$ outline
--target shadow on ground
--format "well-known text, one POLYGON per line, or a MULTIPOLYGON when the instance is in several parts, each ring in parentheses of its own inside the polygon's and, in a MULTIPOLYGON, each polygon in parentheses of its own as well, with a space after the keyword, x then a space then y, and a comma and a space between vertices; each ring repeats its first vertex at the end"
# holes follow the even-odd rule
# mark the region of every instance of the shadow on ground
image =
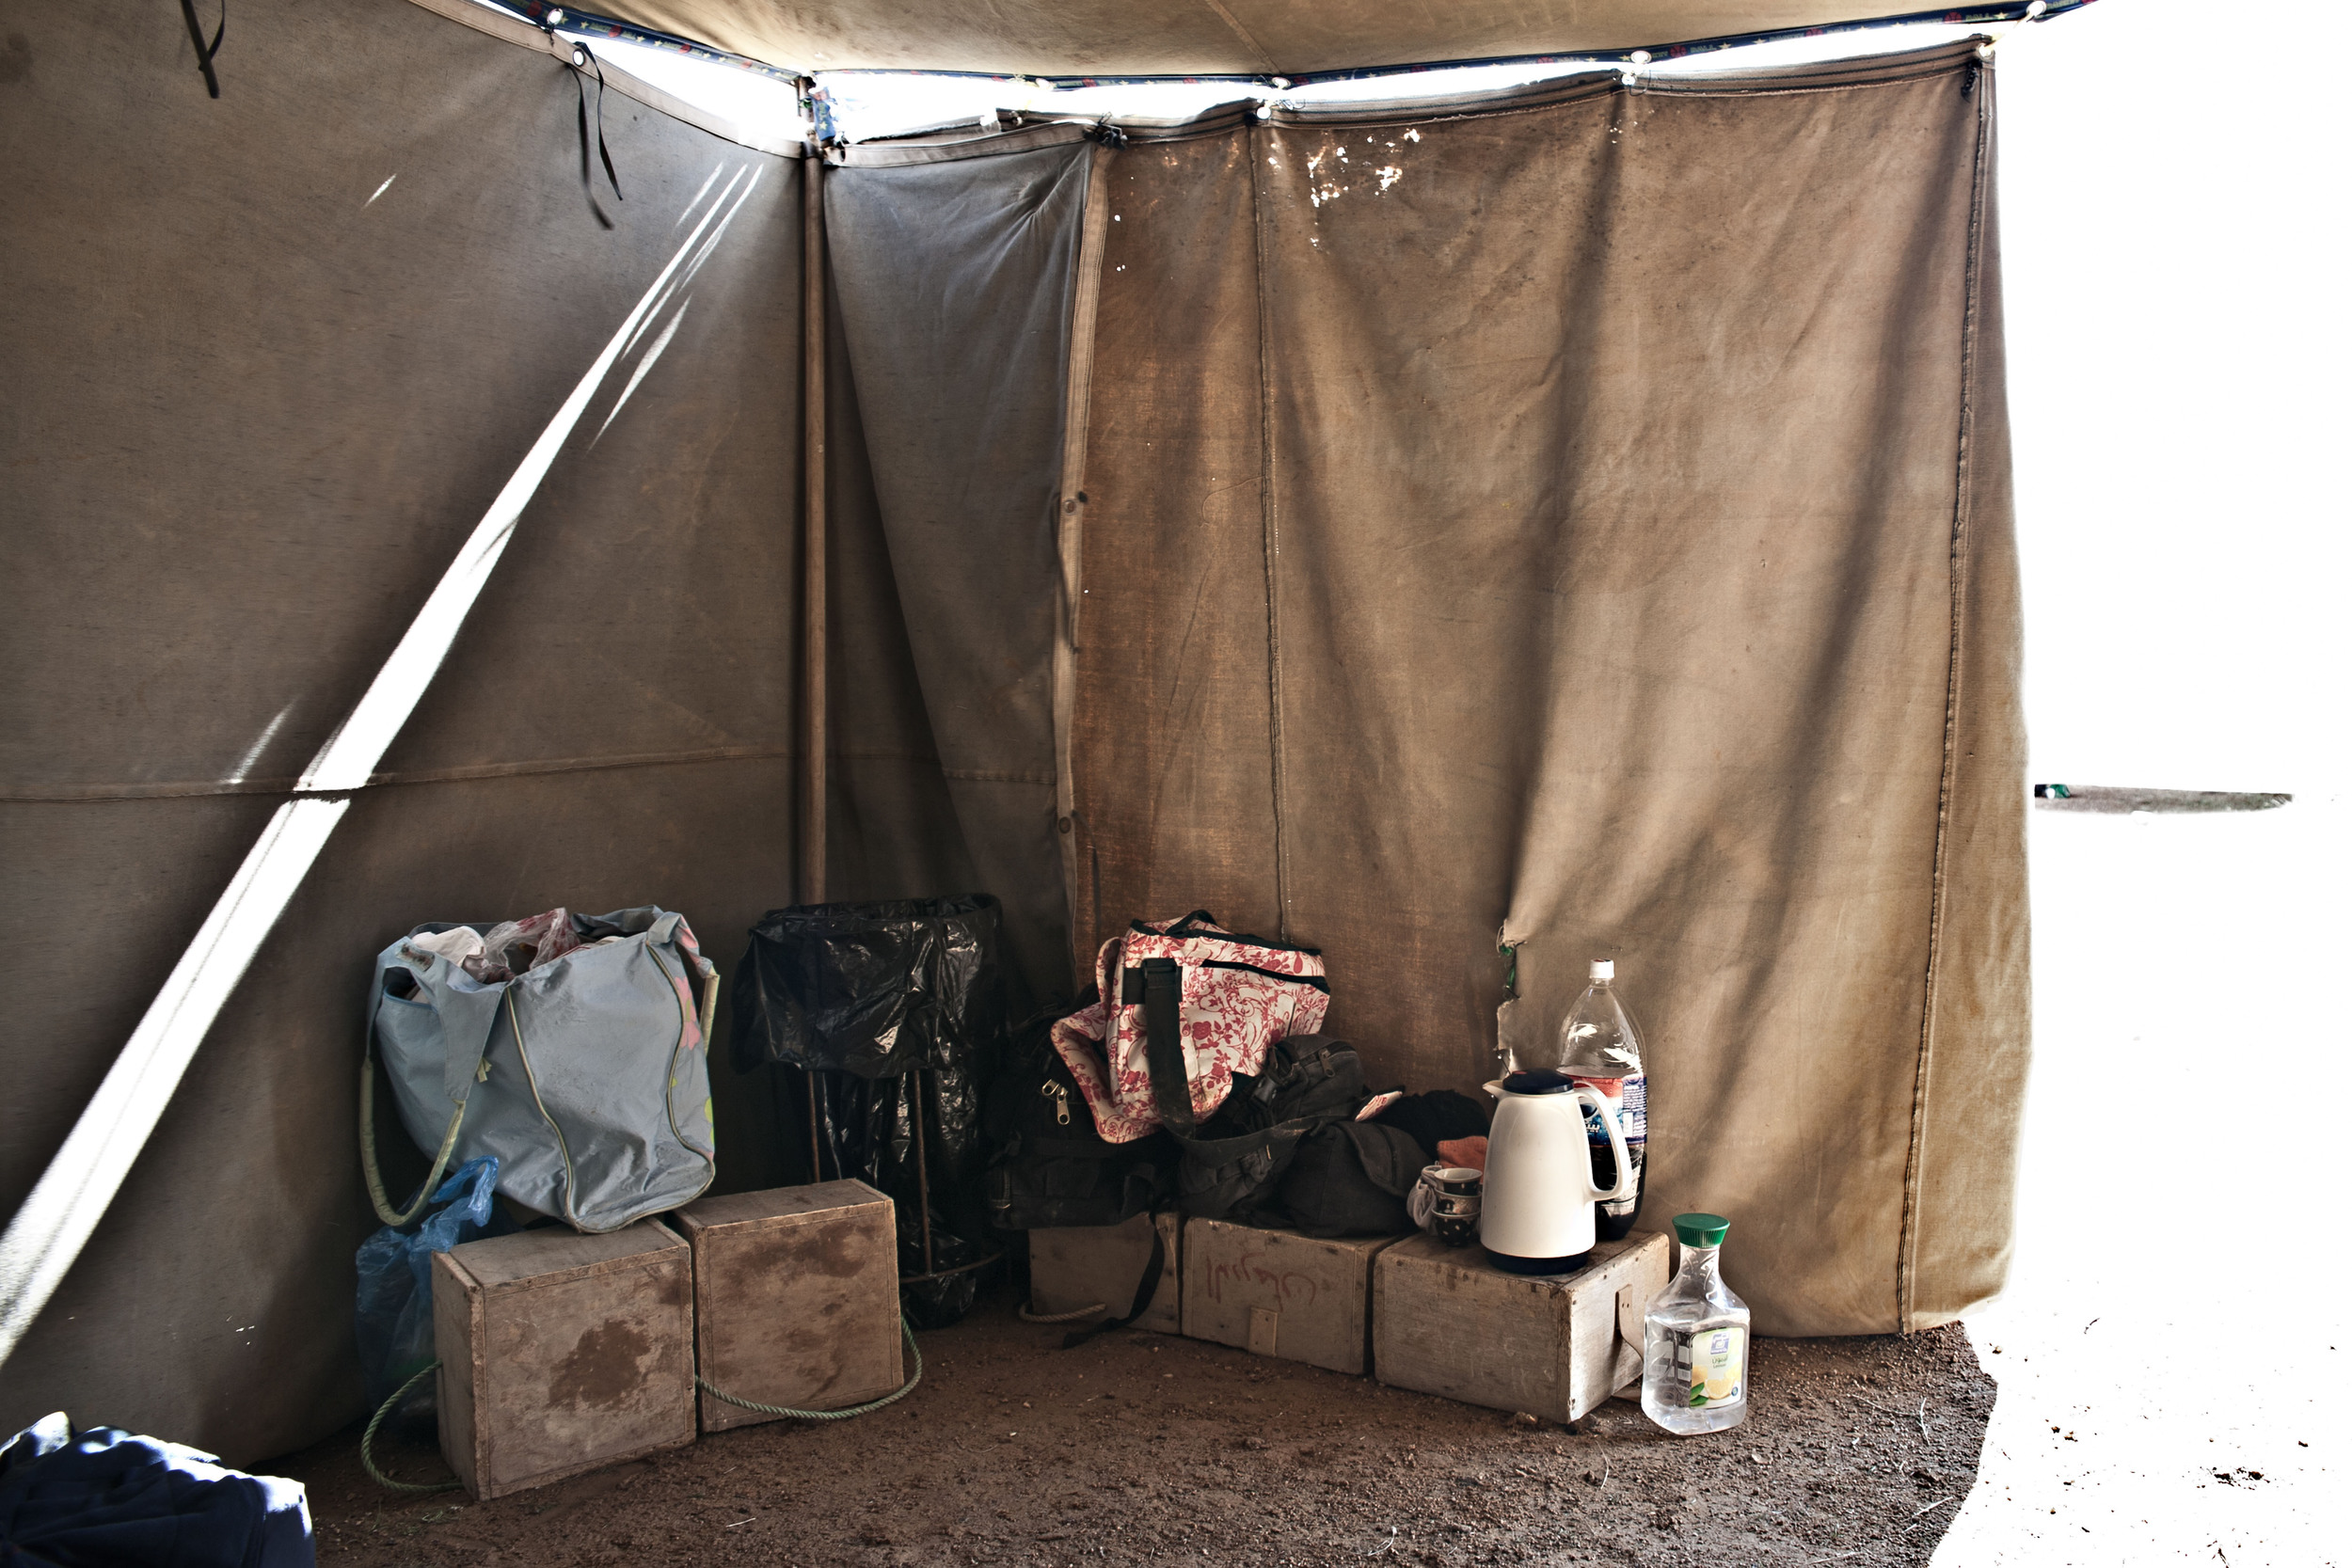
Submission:
MULTIPOLYGON (((1565 1429, 1188 1339, 1122 1332, 1064 1353, 1061 1329, 1021 1323, 1001 1291, 960 1325, 923 1336, 924 1382, 900 1404, 844 1423, 772 1423, 710 1435, 689 1448, 479 1505, 455 1493, 409 1498, 382 1492, 361 1471, 356 1428, 276 1466, 309 1485, 323 1563, 412 1568, 625 1563, 912 1565, 1502 1563, 1925 1564, 1973 1480, 1994 1394, 1958 1325, 1908 1337, 1756 1342, 1754 1415, 1730 1433, 1686 1440, 1665 1435, 1621 1400, 1565 1429)), ((446 1477, 428 1432, 379 1442, 378 1463, 396 1478, 446 1477)))

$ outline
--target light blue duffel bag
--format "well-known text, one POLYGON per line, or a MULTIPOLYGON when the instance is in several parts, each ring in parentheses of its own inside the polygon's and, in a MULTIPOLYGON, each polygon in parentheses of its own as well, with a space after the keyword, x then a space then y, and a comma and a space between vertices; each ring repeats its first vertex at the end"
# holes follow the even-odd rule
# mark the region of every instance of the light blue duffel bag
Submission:
POLYGON ((689 1202, 707 1188, 715 1172, 707 1048, 719 979, 682 915, 645 906, 595 917, 554 912, 521 923, 421 925, 379 954, 371 995, 369 1052, 362 1067, 360 1125, 364 1175, 380 1220, 397 1227, 413 1219, 451 1165, 484 1154, 499 1158, 498 1192, 528 1209, 558 1217, 583 1232, 606 1232, 689 1202), (434 1160, 432 1171, 404 1212, 385 1193, 373 1150, 374 1053, 380 1049, 405 1131, 434 1160))

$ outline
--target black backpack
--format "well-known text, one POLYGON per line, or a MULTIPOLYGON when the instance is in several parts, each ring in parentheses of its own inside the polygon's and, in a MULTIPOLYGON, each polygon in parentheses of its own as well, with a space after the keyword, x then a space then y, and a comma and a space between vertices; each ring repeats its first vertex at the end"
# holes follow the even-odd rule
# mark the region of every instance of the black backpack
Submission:
POLYGON ((992 1082, 983 1113, 984 1127, 998 1151, 983 1180, 989 1223, 1003 1229, 1112 1226, 1162 1206, 1173 1192, 1179 1151, 1164 1132, 1122 1145, 1104 1141, 1082 1092, 1050 1041, 1053 1023, 1094 1000, 1091 986, 1074 1006, 1052 1008, 1025 1022, 1013 1034, 1004 1070, 992 1082))

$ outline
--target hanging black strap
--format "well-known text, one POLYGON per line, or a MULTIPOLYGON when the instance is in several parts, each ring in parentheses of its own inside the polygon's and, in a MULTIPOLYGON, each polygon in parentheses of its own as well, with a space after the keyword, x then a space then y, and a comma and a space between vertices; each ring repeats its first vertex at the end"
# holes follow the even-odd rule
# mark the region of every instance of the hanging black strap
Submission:
POLYGON ((199 69, 207 87, 209 96, 216 100, 222 95, 213 61, 220 51, 226 23, 226 0, 222 0, 221 13, 219 23, 209 44, 205 40, 196 13, 194 0, 181 0, 183 16, 196 54, 199 69))
POLYGON ((602 129, 601 109, 605 87, 600 63, 586 44, 574 41, 572 62, 577 94, 581 181, 593 212, 602 227, 610 230, 614 225, 596 200, 593 187, 592 167, 589 159, 589 112, 583 78, 593 70, 598 85, 596 113, 596 147, 616 200, 624 200, 602 129))
POLYGON ((1161 1123, 1179 1136, 1194 1133, 1197 1126, 1182 1045, 1181 1023, 1182 966, 1171 958, 1152 958, 1141 962, 1147 1066, 1161 1123))
POLYGON ((1130 1309, 1123 1317, 1101 1321, 1086 1328, 1073 1331, 1065 1336, 1062 1348, 1066 1350, 1077 1348, 1107 1331, 1127 1326, 1139 1320, 1151 1307, 1165 1275, 1166 1255, 1165 1241, 1154 1212, 1145 1216, 1150 1223, 1152 1237, 1151 1251, 1130 1309))

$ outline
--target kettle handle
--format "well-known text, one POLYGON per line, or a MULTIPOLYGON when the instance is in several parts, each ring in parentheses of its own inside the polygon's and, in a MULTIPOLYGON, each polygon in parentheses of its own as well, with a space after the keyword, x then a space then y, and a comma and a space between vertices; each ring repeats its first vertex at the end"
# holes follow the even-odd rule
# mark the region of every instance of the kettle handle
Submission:
POLYGON ((1623 1129, 1607 1100, 1599 1091, 1585 1085, 1579 1085, 1571 1091, 1573 1095, 1594 1108, 1605 1129, 1615 1163, 1617 1179, 1611 1191, 1595 1193, 1595 1201, 1617 1201, 1636 1196, 1638 1174, 1633 1168, 1623 1129))

